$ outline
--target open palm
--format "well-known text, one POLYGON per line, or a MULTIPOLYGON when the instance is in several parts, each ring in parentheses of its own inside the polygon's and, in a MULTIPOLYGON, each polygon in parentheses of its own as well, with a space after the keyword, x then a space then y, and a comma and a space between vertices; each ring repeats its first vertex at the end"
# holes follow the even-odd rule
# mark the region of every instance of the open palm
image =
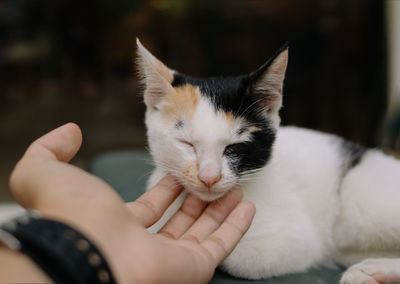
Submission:
POLYGON ((211 279, 216 267, 232 250, 247 230, 255 213, 255 207, 248 201, 241 201, 242 195, 241 189, 235 188, 220 200, 209 204, 199 200, 192 195, 188 195, 181 208, 157 234, 151 234, 145 229, 157 221, 168 207, 183 190, 173 177, 166 176, 152 189, 133 202, 125 203, 110 186, 100 179, 68 163, 79 150, 82 140, 81 132, 77 125, 69 123, 49 133, 35 141, 29 148, 14 170, 10 180, 11 189, 17 201, 24 207, 38 209, 45 216, 65 222, 81 231, 99 247, 108 261, 119 283, 126 283, 157 283, 203 283, 211 279))

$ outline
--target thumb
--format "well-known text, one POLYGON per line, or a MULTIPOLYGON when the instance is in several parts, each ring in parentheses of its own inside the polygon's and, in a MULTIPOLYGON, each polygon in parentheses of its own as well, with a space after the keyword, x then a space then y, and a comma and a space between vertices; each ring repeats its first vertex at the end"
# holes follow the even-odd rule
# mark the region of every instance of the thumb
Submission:
POLYGON ((68 162, 73 158, 80 148, 82 140, 82 135, 79 127, 73 123, 68 123, 46 134, 35 141, 30 145, 21 160, 19 161, 11 174, 9 183, 13 192, 23 187, 24 182, 28 179, 33 170, 40 164, 47 161, 55 161, 68 162))
POLYGON ((68 162, 75 156, 79 149, 81 145, 82 141, 82 134, 79 126, 74 123, 68 123, 55 129, 41 137, 32 143, 27 150, 21 161, 22 163, 25 158, 34 158, 32 157, 47 159, 56 159, 63 162, 68 162))

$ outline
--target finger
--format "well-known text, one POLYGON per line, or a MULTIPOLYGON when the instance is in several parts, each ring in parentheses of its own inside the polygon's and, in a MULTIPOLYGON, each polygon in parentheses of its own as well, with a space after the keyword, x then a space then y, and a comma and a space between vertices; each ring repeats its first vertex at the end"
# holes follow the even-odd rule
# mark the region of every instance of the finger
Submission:
POLYGON ((136 201, 128 203, 126 205, 139 221, 143 225, 146 227, 150 226, 160 219, 162 215, 169 206, 179 195, 182 192, 183 188, 176 179, 171 176, 166 176, 158 182, 156 186, 149 191, 140 196, 136 201))
POLYGON ((199 217, 206 207, 208 203, 199 199, 195 195, 189 194, 186 198, 181 207, 173 216, 164 226, 159 232, 164 235, 171 238, 176 239, 180 238, 190 227, 195 221, 199 217))
POLYGON ((65 162, 70 161, 78 151, 80 147, 82 139, 81 131, 77 125, 73 123, 68 123, 48 133, 35 141, 30 145, 22 158, 15 167, 10 177, 10 187, 14 190, 23 186, 25 179, 30 178, 30 174, 35 168, 39 159, 40 161, 47 160, 59 160, 65 162))
POLYGON ((235 207, 239 203, 242 198, 242 191, 240 187, 236 186, 227 194, 221 199, 217 200, 210 204, 199 218, 187 231, 182 237, 182 239, 190 240, 194 240, 200 243, 216 230, 235 207))
POLYGON ((74 123, 68 123, 64 125, 57 128, 41 137, 31 144, 27 150, 23 158, 32 157, 55 158, 60 161, 68 162, 75 156, 79 149, 81 145, 82 141, 82 134, 79 126, 74 123))
POLYGON ((231 213, 218 229, 205 240, 201 244, 213 257, 215 260, 215 265, 217 265, 229 255, 248 229, 252 221, 255 214, 255 206, 251 202, 247 201, 242 201, 231 213))

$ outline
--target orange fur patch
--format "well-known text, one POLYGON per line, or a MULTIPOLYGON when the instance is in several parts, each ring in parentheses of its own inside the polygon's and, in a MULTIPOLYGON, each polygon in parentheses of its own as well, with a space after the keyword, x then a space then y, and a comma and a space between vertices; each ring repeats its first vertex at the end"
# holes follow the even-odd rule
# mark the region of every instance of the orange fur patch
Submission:
POLYGON ((198 87, 191 85, 188 84, 174 88, 174 92, 167 95, 165 99, 164 115, 165 115, 167 119, 172 119, 180 115, 184 115, 189 118, 192 118, 193 116, 201 96, 200 91, 198 87))
POLYGON ((190 165, 187 165, 183 171, 183 173, 184 175, 189 177, 194 176, 195 170, 194 172, 194 168, 192 164, 188 164, 190 165))
POLYGON ((226 120, 231 124, 234 124, 235 119, 232 113, 233 112, 228 111, 230 112, 226 112, 225 115, 226 120))

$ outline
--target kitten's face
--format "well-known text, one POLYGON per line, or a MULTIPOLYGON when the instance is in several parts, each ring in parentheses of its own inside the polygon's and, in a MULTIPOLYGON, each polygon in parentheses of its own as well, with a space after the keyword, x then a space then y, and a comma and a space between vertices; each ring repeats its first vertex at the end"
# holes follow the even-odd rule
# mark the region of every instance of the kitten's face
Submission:
POLYGON ((287 62, 287 47, 254 73, 237 77, 196 79, 178 73, 169 69, 153 56, 138 41, 138 60, 140 71, 146 86, 144 97, 147 108, 146 119, 149 145, 155 164, 167 173, 177 177, 186 189, 205 201, 217 200, 242 179, 265 166, 271 155, 272 147, 279 122, 278 112, 281 104, 282 83, 287 62))

